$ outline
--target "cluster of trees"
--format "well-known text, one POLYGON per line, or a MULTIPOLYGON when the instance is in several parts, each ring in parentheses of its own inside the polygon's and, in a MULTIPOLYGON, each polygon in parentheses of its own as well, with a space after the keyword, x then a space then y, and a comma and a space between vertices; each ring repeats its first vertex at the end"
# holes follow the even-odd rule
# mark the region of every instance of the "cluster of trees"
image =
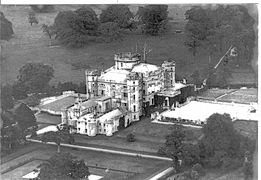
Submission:
MULTIPOLYGON (((230 170, 244 165, 245 153, 253 154, 255 147, 255 142, 252 140, 240 134, 234 129, 232 120, 229 114, 213 114, 207 119, 207 123, 203 126, 202 130, 203 134, 203 138, 199 140, 197 144, 191 144, 185 141, 185 133, 183 127, 179 126, 175 126, 173 132, 166 137, 166 141, 165 146, 158 151, 162 154, 165 154, 173 159, 173 165, 178 172, 185 166, 191 166, 195 164, 200 163, 203 167, 216 168, 221 168, 224 170, 230 170)), ((246 170, 247 173, 251 172, 246 170)), ((246 168, 249 166, 245 166, 246 168)))
POLYGON ((5 17, 3 12, 0 11, 0 39, 3 40, 7 40, 11 39, 11 38, 14 33, 12 26, 12 23, 5 17))
POLYGON ((45 180, 54 179, 65 179, 69 180, 74 179, 87 179, 90 174, 88 166, 85 164, 84 160, 79 160, 75 157, 73 156, 69 153, 57 153, 51 157, 46 161, 45 161, 37 167, 40 171, 39 175, 38 175, 37 179, 45 180))
POLYGON ((101 12, 99 19, 94 10, 88 7, 83 7, 78 9, 74 11, 65 11, 59 12, 54 21, 54 25, 42 25, 43 31, 50 39, 54 36, 60 43, 66 46, 75 48, 82 47, 91 42, 97 42, 101 41, 110 42, 114 40, 122 39, 122 31, 127 29, 131 31, 136 30, 138 25, 143 25, 144 33, 153 35, 157 35, 162 32, 166 29, 168 11, 167 10, 168 6, 164 5, 151 5, 140 8, 138 12, 136 18, 127 5, 109 5, 106 9, 101 12))
POLYGON ((234 46, 238 49, 238 54, 237 59, 238 63, 247 64, 252 58, 253 54, 253 50, 255 38, 254 28, 253 26, 255 22, 253 18, 249 15, 248 10, 244 6, 238 5, 218 5, 218 8, 208 8, 196 6, 187 11, 185 14, 188 21, 185 27, 185 31, 187 36, 187 39, 185 43, 192 51, 194 56, 196 55, 198 48, 201 47, 207 50, 210 57, 215 53, 224 54, 232 44, 234 46))
POLYGON ((25 136, 29 134, 33 134, 37 129, 36 119, 34 115, 34 112, 25 104, 21 103, 20 105, 12 110, 9 109, 13 108, 13 104, 9 104, 7 110, 7 106, 4 106, 4 109, 2 109, 1 116, 2 121, 1 134, 1 148, 2 152, 10 153, 11 152, 17 147, 20 145, 25 143, 25 136))
POLYGON ((58 83, 56 86, 51 86, 49 83, 52 78, 53 78, 54 74, 54 68, 48 65, 41 63, 28 63, 21 67, 18 74, 17 81, 11 85, 7 84, 7 85, 1 87, 1 103, 2 109, 7 110, 12 108, 14 104, 15 100, 23 100, 28 105, 32 107, 38 105, 42 96, 47 96, 58 95, 65 91, 69 91, 69 90, 84 94, 86 91, 86 86, 84 82, 78 84, 71 82, 58 83))
MULTIPOLYGON (((254 18, 249 15, 248 10, 244 6, 238 5, 219 5, 215 8, 211 7, 206 7, 196 6, 187 11, 185 14, 188 21, 185 27, 186 39, 184 43, 192 53, 194 59, 200 49, 204 49, 209 55, 208 61, 211 70, 212 69, 215 64, 225 53, 229 48, 231 46, 235 47, 237 55, 236 57, 226 56, 223 62, 226 64, 229 62, 234 62, 240 65, 245 65, 249 64, 253 57, 255 42, 255 37, 254 26, 255 22, 254 18), (232 59, 233 57, 233 61, 229 61, 232 59), (218 58, 214 60, 214 58, 218 58)), ((223 87, 227 85, 227 80, 230 76, 229 69, 225 66, 221 64, 216 72, 212 72, 210 69, 209 77, 210 79, 208 82, 210 86, 219 86, 223 87)))

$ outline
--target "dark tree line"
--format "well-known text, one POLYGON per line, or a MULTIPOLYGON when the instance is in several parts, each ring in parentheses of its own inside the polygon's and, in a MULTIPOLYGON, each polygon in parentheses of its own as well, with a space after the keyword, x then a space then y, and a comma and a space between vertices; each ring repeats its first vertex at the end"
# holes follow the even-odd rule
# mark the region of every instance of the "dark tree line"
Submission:
POLYGON ((12 23, 5 17, 3 12, 0 11, 0 39, 3 40, 7 40, 11 39, 11 38, 14 33, 12 26, 12 23))
POLYGON ((249 15, 248 10, 244 6, 238 5, 218 5, 216 9, 210 8, 205 8, 198 6, 192 8, 186 12, 186 18, 188 21, 185 27, 185 30, 187 38, 185 44, 192 52, 193 56, 196 56, 198 49, 201 48, 205 49, 208 53, 211 59, 213 55, 218 54, 218 55, 222 54, 223 55, 231 45, 236 46, 238 54, 236 60, 238 64, 248 64, 251 60, 253 56, 253 52, 255 37, 254 28, 253 26, 255 22, 253 18, 249 15))
POLYGON ((128 30, 132 31, 138 28, 136 26, 142 26, 144 30, 143 32, 147 34, 153 35, 157 35, 161 32, 163 32, 166 28, 168 12, 167 10, 168 6, 164 5, 149 5, 141 8, 136 16, 136 18, 127 5, 109 5, 106 9, 101 12, 99 19, 94 10, 88 7, 83 7, 78 9, 74 11, 65 11, 59 12, 54 21, 54 25, 42 25, 43 32, 50 38, 54 37, 62 44, 69 47, 79 48, 93 42, 109 42, 122 39, 122 34, 124 30, 128 30))
MULTIPOLYGON (((189 167, 194 165, 198 163, 207 168, 216 168, 226 170, 232 170, 239 167, 244 167, 246 172, 251 177, 251 173, 249 170, 249 165, 245 161, 246 153, 249 153, 248 160, 252 162, 251 157, 255 149, 255 141, 248 138, 242 135, 234 128, 232 120, 229 114, 213 114, 207 119, 207 123, 202 127, 203 138, 199 139, 197 144, 186 143, 185 132, 182 126, 174 126, 173 131, 170 135, 166 136, 165 146, 160 149, 158 153, 165 154, 173 159, 173 165, 177 171, 181 171, 184 166, 189 167)), ((190 171, 189 176, 193 176, 190 171)))

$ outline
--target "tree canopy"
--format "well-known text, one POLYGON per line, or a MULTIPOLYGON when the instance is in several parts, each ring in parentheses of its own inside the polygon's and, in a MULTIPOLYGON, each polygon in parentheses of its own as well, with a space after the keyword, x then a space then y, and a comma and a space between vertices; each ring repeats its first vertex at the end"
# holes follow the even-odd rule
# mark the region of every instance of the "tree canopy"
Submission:
POLYGON ((255 45, 255 35, 253 27, 255 21, 249 14, 247 10, 244 6, 238 5, 219 5, 215 8, 203 8, 199 6, 196 6, 187 11, 185 14, 188 21, 185 27, 186 36, 186 40, 185 44, 190 49, 192 48, 193 55, 195 55, 196 49, 200 46, 207 50, 210 56, 216 53, 222 54, 232 45, 236 47, 238 51, 237 63, 246 64, 252 59, 253 55, 253 49, 255 45))
POLYGON ((54 27, 56 32, 56 38, 63 44, 69 47, 82 47, 88 43, 95 40, 96 38, 99 22, 96 13, 90 8, 81 8, 74 11, 65 11, 59 12, 55 19, 54 23, 54 27))
POLYGON ((85 178, 87 179, 90 174, 88 167, 85 163, 84 160, 77 160, 76 157, 75 157, 68 153, 59 153, 61 154, 56 154, 54 155, 49 159, 38 166, 39 169, 40 167, 40 174, 39 172, 38 178, 42 180, 57 179, 81 179, 85 178))
POLYGON ((41 138, 42 142, 46 143, 49 142, 53 142, 57 144, 57 153, 60 153, 60 146, 61 142, 73 143, 74 142, 74 138, 73 137, 69 132, 69 128, 65 129, 67 130, 59 129, 57 126, 58 130, 59 131, 54 132, 54 131, 45 132, 42 136, 41 138))
POLYGON ((12 94, 12 87, 9 85, 5 85, 7 86, 1 86, 1 107, 4 111, 5 110, 13 108, 14 104, 14 100, 12 94))
POLYGON ((21 129, 23 131, 28 130, 26 129, 33 127, 31 128, 37 127, 36 120, 34 113, 26 104, 22 103, 21 103, 18 108, 15 109, 14 118, 18 125, 21 129))
POLYGON ((101 23, 105 23, 112 22, 117 23, 120 28, 128 28, 128 27, 130 23, 130 19, 134 16, 127 5, 111 5, 101 12, 100 19, 101 23))
POLYGON ((141 17, 141 20, 144 26, 144 33, 152 35, 157 35, 165 30, 166 30, 166 26, 168 21, 168 6, 166 5, 147 5, 146 7, 140 8, 138 13, 141 17))
POLYGON ((13 29, 12 24, 6 17, 5 19, 4 13, 0 11, 0 39, 3 40, 9 40, 12 36, 14 33, 13 29))
POLYGON ((49 82, 52 78, 54 75, 54 69, 49 65, 41 63, 28 63, 26 64, 20 68, 18 78, 18 84, 20 83, 26 87, 31 92, 43 92, 46 86, 47 87, 49 83, 49 82))

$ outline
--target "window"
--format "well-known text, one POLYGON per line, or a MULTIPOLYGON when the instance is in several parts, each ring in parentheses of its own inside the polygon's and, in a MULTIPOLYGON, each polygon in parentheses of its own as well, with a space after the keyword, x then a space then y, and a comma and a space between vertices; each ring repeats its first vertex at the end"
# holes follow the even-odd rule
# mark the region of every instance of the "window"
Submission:
POLYGON ((145 92, 147 91, 143 90, 143 94, 145 94, 145 92))
POLYGON ((123 67, 123 63, 121 63, 121 67, 123 67))
POLYGON ((123 93, 123 96, 126 97, 127 97, 127 93, 123 93))
POLYGON ((78 131, 80 131, 80 128, 78 128, 78 131))
POLYGON ((133 95, 133 100, 135 100, 135 95, 133 95))
POLYGON ((135 82, 132 83, 135 84, 135 82))
POLYGON ((133 87, 134 92, 135 91, 135 87, 133 87))
POLYGON ((85 124, 86 125, 87 125, 86 121, 85 124))
POLYGON ((101 90, 101 95, 104 95, 104 90, 101 90))
POLYGON ((152 97, 152 101, 151 102, 153 106, 154 103, 154 99, 152 97))
POLYGON ((136 115, 134 115, 134 119, 136 119, 136 115))
POLYGON ((135 113, 136 111, 136 106, 134 104, 133 109, 135 113))
POLYGON ((85 133, 87 133, 87 129, 85 129, 85 133))

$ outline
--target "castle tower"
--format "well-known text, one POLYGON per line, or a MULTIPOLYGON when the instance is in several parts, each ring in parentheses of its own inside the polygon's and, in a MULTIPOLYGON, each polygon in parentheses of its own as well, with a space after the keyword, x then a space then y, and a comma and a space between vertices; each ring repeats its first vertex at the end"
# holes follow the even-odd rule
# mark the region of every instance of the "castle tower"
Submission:
POLYGON ((87 70, 85 71, 86 81, 86 91, 87 99, 89 99, 93 97, 98 95, 98 78, 99 74, 98 70, 87 70))
POLYGON ((142 115, 142 83, 141 76, 137 73, 130 73, 127 79, 128 97, 128 112, 129 110, 132 114, 132 121, 137 121, 139 120, 141 115, 142 115))
POLYGON ((167 60, 169 61, 164 61, 162 65, 163 71, 164 84, 164 88, 170 88, 175 86, 175 61, 171 60, 167 60))
POLYGON ((141 60, 141 55, 137 53, 126 52, 124 53, 119 53, 114 55, 115 65, 115 69, 122 70, 130 70, 132 69, 134 65, 139 64, 141 60))

